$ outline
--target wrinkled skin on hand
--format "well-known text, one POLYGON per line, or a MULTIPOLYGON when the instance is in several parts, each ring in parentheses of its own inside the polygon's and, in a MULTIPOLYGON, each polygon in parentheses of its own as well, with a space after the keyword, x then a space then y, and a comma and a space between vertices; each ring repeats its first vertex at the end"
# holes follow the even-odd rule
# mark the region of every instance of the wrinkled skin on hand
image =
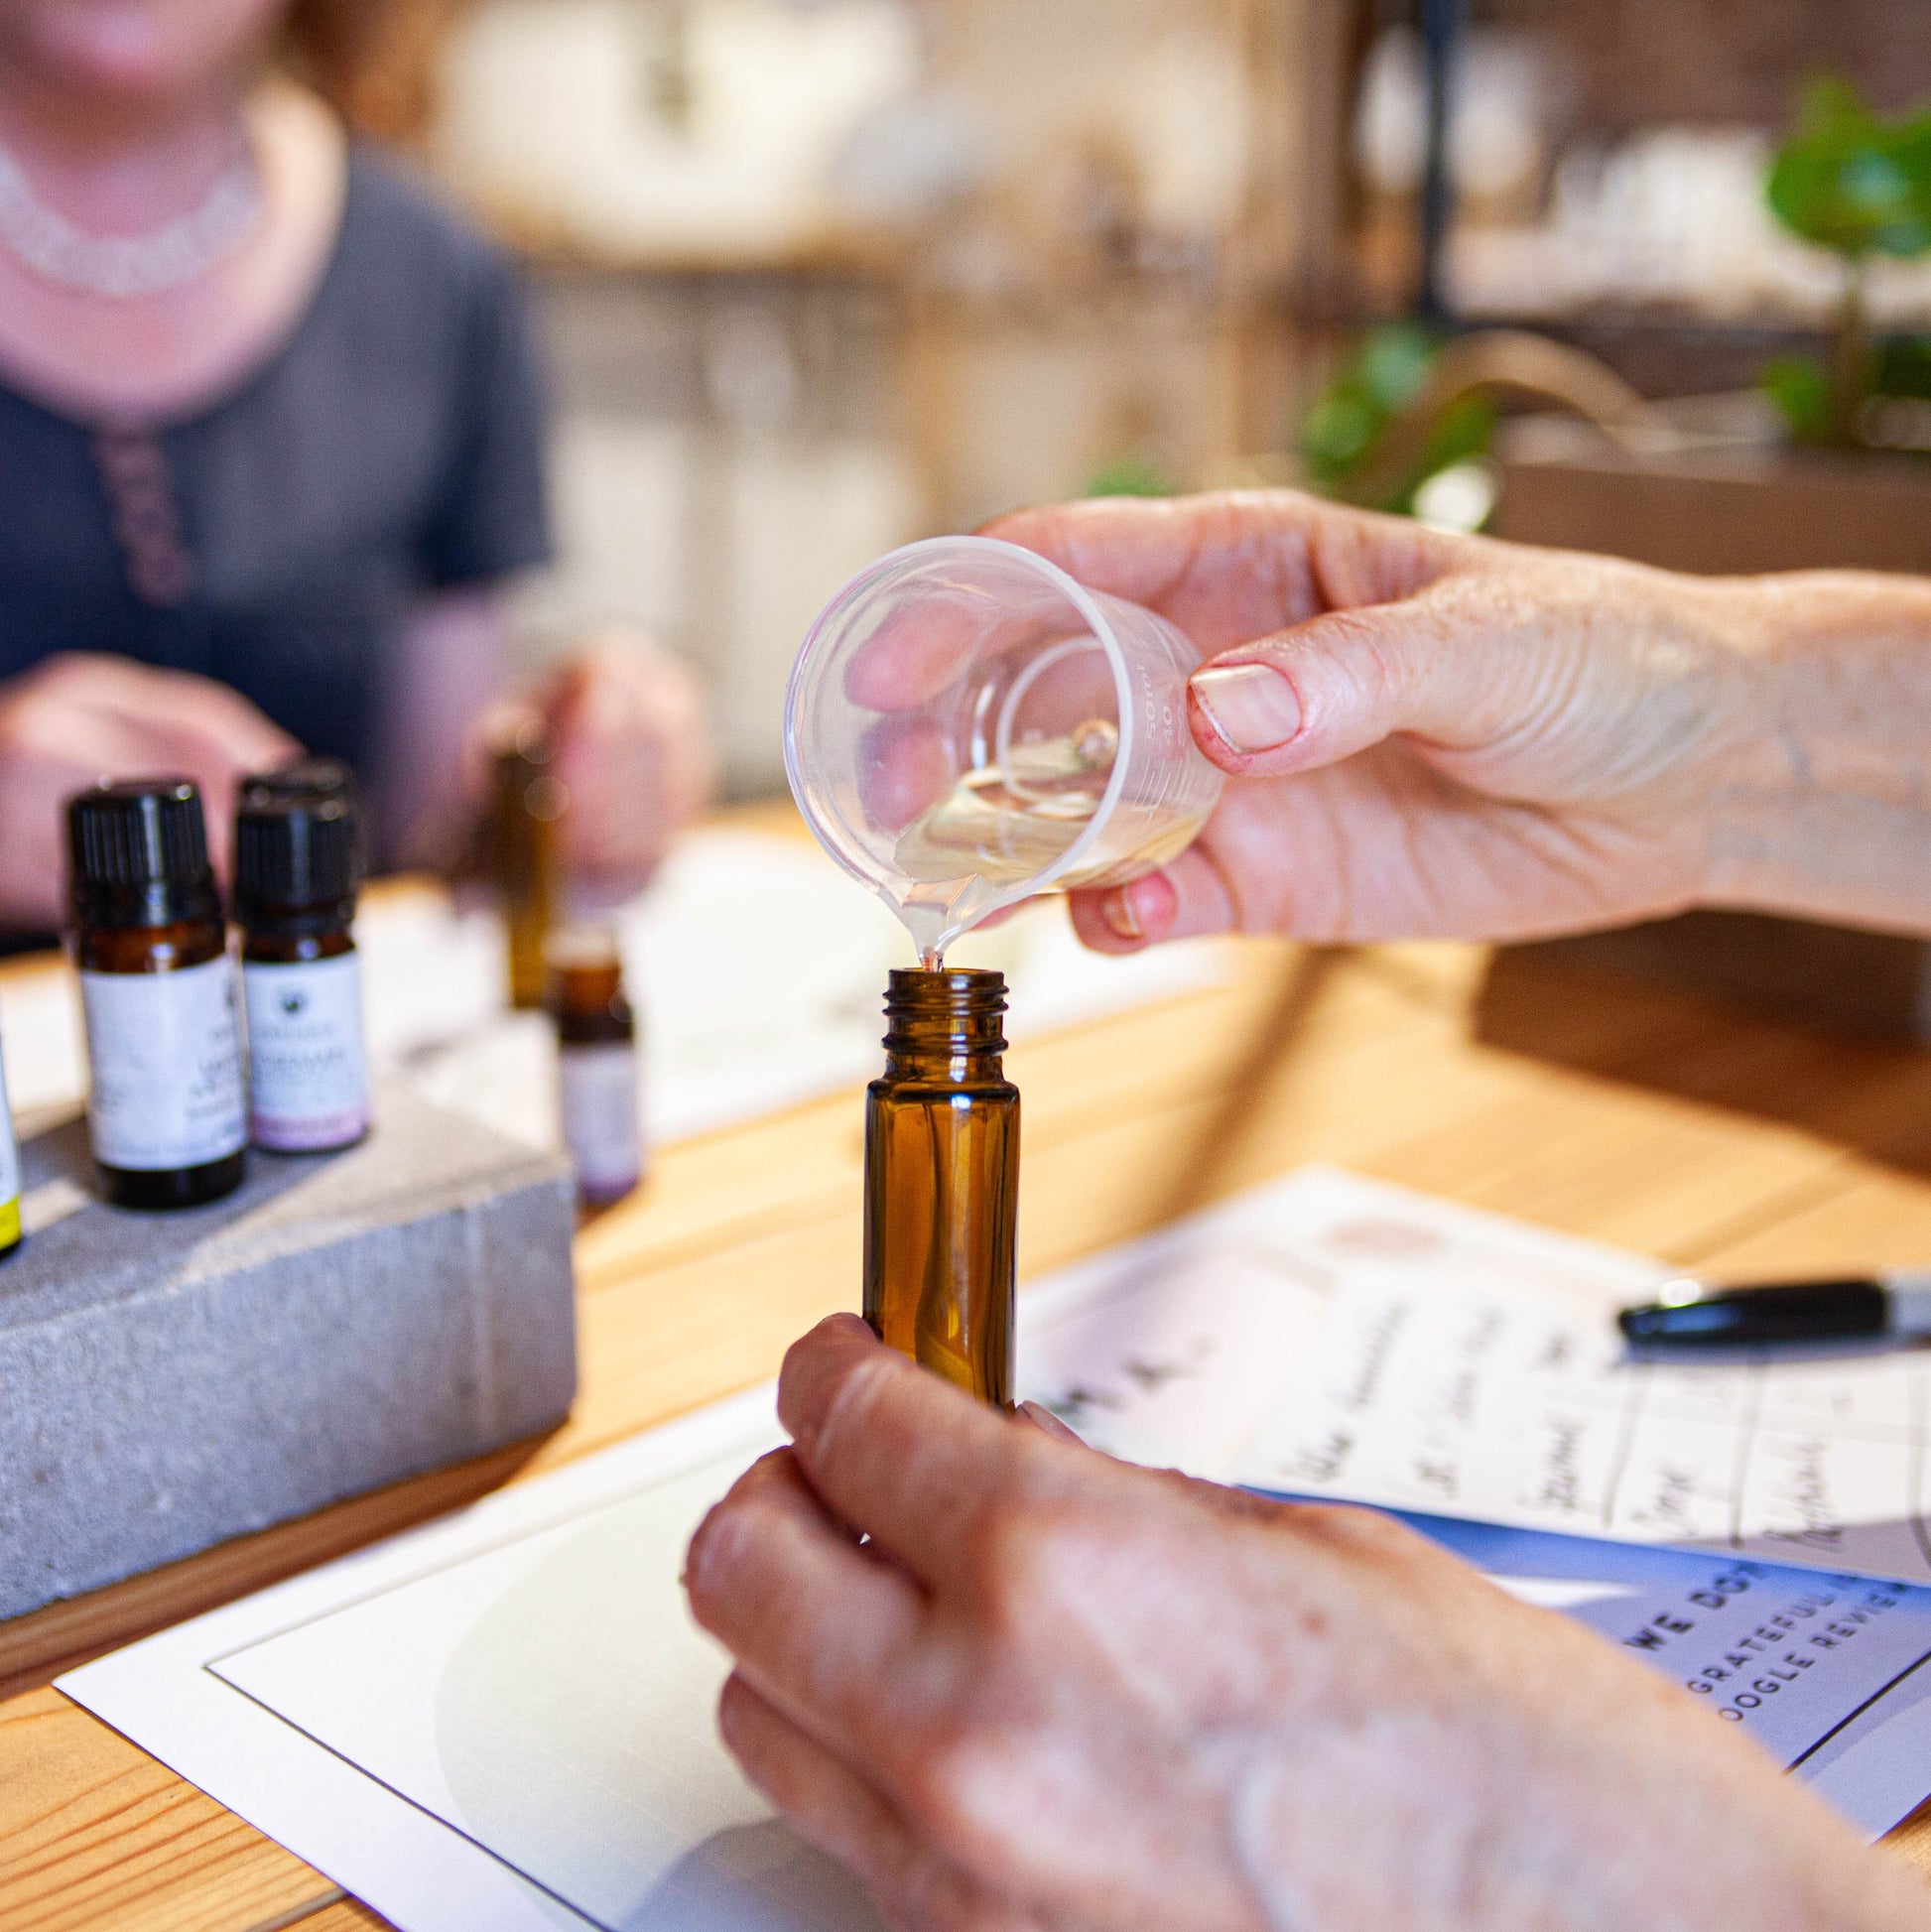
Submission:
POLYGON ((300 746, 236 692, 214 681, 103 654, 55 655, 0 686, 0 927, 48 933, 64 924, 65 838, 64 801, 98 779, 176 776, 193 779, 202 791, 210 855, 225 874, 236 781, 244 775, 274 767, 299 754, 300 746))
POLYGON ((1931 1923, 1931 1895, 1681 1692, 1576 1624, 1521 1605, 1434 1546, 1372 1511, 1280 1504, 1102 1458, 1045 1419, 999 1416, 887 1351, 852 1317, 831 1317, 788 1355, 779 1411, 795 1442, 750 1470, 693 1539, 686 1579, 696 1616, 734 1656, 719 1715, 723 1737, 751 1778, 798 1830, 849 1866, 904 1932, 1512 1932, 1899 1927, 1931 1923))
POLYGON ((1074 894, 1074 921, 1087 943, 1110 952, 1189 933, 1234 930, 1343 941, 1437 935, 1508 939, 1660 915, 1700 901, 1832 910, 1888 923, 1931 924, 1931 870, 1923 859, 1925 747, 1902 729, 1898 702, 1931 703, 1931 584, 1832 572, 1756 580, 1699 580, 1608 560, 1450 535, 1277 490, 1159 502, 1105 501, 1019 513, 985 532, 1046 554, 1084 582, 1160 610, 1209 653, 1189 705, 1197 743, 1233 781, 1197 844, 1162 873, 1114 891, 1074 894), (1257 666, 1270 723, 1232 741, 1214 715, 1216 673, 1257 666), (1904 818, 1873 826, 1871 806, 1904 818))

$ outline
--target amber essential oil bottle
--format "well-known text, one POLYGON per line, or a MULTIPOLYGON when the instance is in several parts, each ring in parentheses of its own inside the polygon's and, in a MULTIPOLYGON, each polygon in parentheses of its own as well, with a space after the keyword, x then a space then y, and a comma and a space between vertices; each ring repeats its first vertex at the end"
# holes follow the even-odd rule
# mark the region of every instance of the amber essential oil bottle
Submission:
POLYGON ((71 918, 91 1070, 88 1115, 90 1139, 103 1193, 115 1205, 143 1209, 186 1208, 220 1197, 239 1185, 245 1170, 246 1122, 232 966, 226 951, 220 900, 207 856, 201 796, 190 780, 148 780, 99 785, 68 801, 71 918))
POLYGON ((883 1341, 980 1398, 1006 1408, 1012 1404, 1019 1094, 1003 1077, 1005 987, 1001 973, 940 967, 892 971, 886 1000, 885 1073, 866 1092, 863 1315, 883 1341))
POLYGON ((640 1126, 636 1025, 623 985, 620 955, 615 934, 603 926, 567 927, 553 936, 547 948, 548 975, 545 1003, 557 1029, 560 1114, 564 1138, 575 1167, 579 1196, 587 1207, 604 1207, 635 1190, 643 1177, 644 1165, 640 1126))
POLYGON ((568 793, 552 769, 552 746, 539 725, 531 724, 494 750, 494 797, 489 824, 490 869, 500 896, 506 926, 511 1001, 518 1008, 535 1008, 542 1003, 546 979, 545 946, 557 912, 561 819, 568 805, 568 793))
POLYGON ((249 1125, 256 1146, 282 1152, 319 1152, 344 1147, 362 1138, 370 1122, 359 970, 351 929, 359 878, 359 839, 355 815, 347 796, 273 795, 245 789, 235 825, 235 911, 242 938, 242 977, 249 1042, 249 1125))

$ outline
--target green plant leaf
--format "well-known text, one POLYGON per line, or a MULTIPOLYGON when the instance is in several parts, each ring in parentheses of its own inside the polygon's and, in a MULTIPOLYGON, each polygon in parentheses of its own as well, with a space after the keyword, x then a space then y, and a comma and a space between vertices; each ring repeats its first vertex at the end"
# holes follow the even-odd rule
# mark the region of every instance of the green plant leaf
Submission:
POLYGON ((1329 488, 1341 482, 1370 451, 1389 419, 1359 384, 1343 378, 1318 397, 1304 421, 1301 436, 1301 452, 1312 477, 1329 488))
POLYGON ((1825 369, 1815 358, 1795 356, 1771 361, 1760 374, 1759 385, 1786 420, 1796 440, 1817 443, 1832 441, 1833 434, 1830 381, 1825 369))
POLYGON ((1364 340, 1352 370, 1375 405, 1390 417, 1406 406, 1421 389, 1440 346, 1430 332, 1418 323, 1402 322, 1374 328, 1364 340))
POLYGON ((1302 423, 1298 443, 1309 480, 1324 492, 1384 509, 1411 512, 1415 490, 1433 474, 1488 450, 1497 413, 1485 395, 1465 395, 1455 400, 1431 422, 1424 452, 1411 471, 1391 486, 1378 485, 1370 491, 1362 472, 1370 466, 1392 420, 1419 397, 1441 345, 1423 325, 1405 322, 1376 327, 1364 337, 1354 355, 1314 401, 1302 423))
POLYGON ((1415 486, 1438 472, 1473 457, 1488 453, 1498 414, 1493 399, 1484 393, 1465 394, 1450 404, 1433 423, 1415 486))
POLYGON ((1429 330, 1409 321, 1379 326, 1367 332, 1351 360, 1316 398, 1302 422, 1298 444, 1309 478, 1317 487, 1331 493, 1347 494, 1351 476, 1370 458, 1390 421, 1420 392, 1439 347, 1429 330))
POLYGON ((1881 395, 1931 400, 1931 336, 1917 335, 1890 338, 1878 350, 1873 388, 1881 395))
POLYGON ((1904 258, 1931 250, 1931 112, 1888 122, 1875 116, 1847 80, 1824 77, 1806 86, 1795 131, 1776 153, 1766 185, 1767 201, 1780 220, 1800 237, 1850 257, 1878 253, 1904 258))
POLYGON ((1087 497, 1126 496, 1163 498, 1181 494, 1179 483, 1155 461, 1138 453, 1126 452, 1106 460, 1088 483, 1083 494, 1087 497))

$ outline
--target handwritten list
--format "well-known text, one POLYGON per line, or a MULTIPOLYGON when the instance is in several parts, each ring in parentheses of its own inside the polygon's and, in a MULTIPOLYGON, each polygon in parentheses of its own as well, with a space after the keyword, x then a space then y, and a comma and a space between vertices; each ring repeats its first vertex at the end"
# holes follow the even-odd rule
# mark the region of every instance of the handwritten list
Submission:
POLYGON ((1919 1349, 1855 1355, 1681 1361, 1631 1358, 1611 1320, 1616 1307, 1649 1294, 1666 1274, 1655 1262, 1326 1169, 1310 1169, 1059 1279, 1029 1326, 1026 1376, 1031 1391, 1098 1445, 1141 1462, 1169 1462, 1261 1488, 1519 1526, 1931 1582, 1931 1534, 1924 1507, 1931 1415, 1931 1353, 1919 1349))

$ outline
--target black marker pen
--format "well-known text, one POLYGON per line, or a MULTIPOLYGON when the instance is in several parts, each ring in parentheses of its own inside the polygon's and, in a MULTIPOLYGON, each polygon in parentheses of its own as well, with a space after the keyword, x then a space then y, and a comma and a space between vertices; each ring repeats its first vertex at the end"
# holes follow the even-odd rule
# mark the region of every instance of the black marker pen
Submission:
POLYGON ((1931 1270, 1891 1270, 1866 1276, 1716 1288, 1689 1278, 1667 1284, 1653 1304, 1622 1310, 1617 1319, 1624 1336, 1634 1344, 1696 1347, 1931 1337, 1931 1270))

